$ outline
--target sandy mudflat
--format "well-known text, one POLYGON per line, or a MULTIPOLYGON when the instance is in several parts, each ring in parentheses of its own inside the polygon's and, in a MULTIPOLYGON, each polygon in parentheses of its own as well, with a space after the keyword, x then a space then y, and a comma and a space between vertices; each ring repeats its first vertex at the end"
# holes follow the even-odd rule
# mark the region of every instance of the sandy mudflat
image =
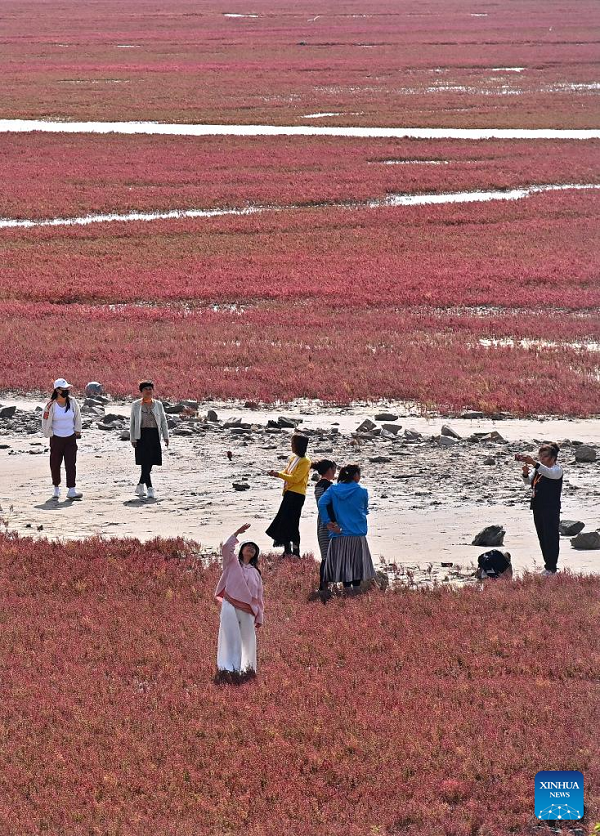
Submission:
MULTIPOLYGON (((52 501, 47 442, 40 433, 28 434, 10 427, 12 422, 0 419, 0 471, 0 506, 9 530, 25 535, 71 538, 93 535, 147 538, 179 536, 192 539, 210 552, 244 520, 252 523, 251 535, 266 550, 272 544, 264 532, 280 502, 280 482, 265 475, 268 469, 281 467, 288 454, 290 430, 266 432, 266 422, 282 415, 303 420, 300 426, 312 432, 308 451, 312 458, 331 457, 339 463, 358 461, 363 467, 363 483, 371 495, 370 544, 375 560, 418 568, 419 577, 432 563, 431 576, 443 580, 449 573, 439 565, 443 561, 469 567, 484 549, 469 544, 476 533, 487 524, 502 524, 506 529, 505 547, 511 551, 516 570, 540 568, 541 558, 515 451, 536 449, 536 440, 580 441, 600 449, 600 422, 596 420, 482 420, 426 418, 408 414, 405 406, 326 408, 306 403, 266 410, 252 410, 230 404, 201 404, 199 414, 215 408, 220 424, 202 425, 190 436, 174 434, 162 468, 155 468, 156 501, 138 500, 133 493, 138 473, 129 442, 120 440, 119 430, 98 430, 96 418, 85 418, 78 460, 78 487, 85 493, 82 502, 52 501), (365 417, 373 417, 378 410, 395 412, 402 428, 395 439, 354 440, 351 434, 365 417), (431 438, 439 435, 442 424, 448 424, 464 439, 443 450, 431 438), (246 434, 233 434, 222 422, 236 416, 256 428, 246 434), (495 430, 507 441, 470 443, 468 436, 495 430), (422 433, 423 440, 408 444, 403 435, 405 428, 422 433), (232 483, 247 480, 251 487, 244 492, 234 491, 232 483), (371 462, 374 457, 384 457, 387 461, 371 462)), ((562 460, 565 470, 562 518, 585 521, 587 532, 600 527, 600 463, 576 464, 571 443, 564 445, 562 460)), ((562 538, 559 567, 575 571, 600 572, 600 551, 575 551, 567 538, 562 538)), ((302 551, 316 552, 316 507, 310 487, 302 520, 302 551)), ((2 397, 0 401, 32 416, 42 401, 2 397)), ((129 416, 129 404, 113 402, 107 405, 107 412, 129 416)))

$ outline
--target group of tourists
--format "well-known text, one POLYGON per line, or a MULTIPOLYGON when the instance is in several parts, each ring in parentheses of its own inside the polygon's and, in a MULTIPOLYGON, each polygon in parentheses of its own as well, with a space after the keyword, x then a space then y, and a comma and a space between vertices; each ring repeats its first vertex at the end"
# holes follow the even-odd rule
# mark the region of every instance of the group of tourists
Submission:
MULTIPOLYGON (((60 500, 61 467, 64 462, 68 500, 80 500, 84 495, 76 487, 77 440, 81 438, 82 424, 81 412, 78 402, 71 394, 72 385, 63 378, 54 380, 53 392, 42 413, 42 434, 50 440, 50 466, 53 489, 53 499, 60 500)), ((130 441, 135 451, 135 461, 141 470, 134 492, 139 497, 156 498, 151 478, 152 467, 162 465, 161 436, 167 448, 169 444, 169 431, 163 404, 154 398, 154 383, 150 379, 139 382, 140 398, 132 403, 130 419, 130 441)))
MULTIPOLYGON (((321 558, 319 592, 323 600, 328 599, 330 584, 342 584, 345 595, 353 595, 363 582, 376 576, 367 540, 369 501, 368 491, 360 484, 362 470, 358 464, 347 464, 339 469, 336 483, 337 463, 326 458, 312 463, 307 454, 309 438, 295 431, 291 437, 291 454, 284 470, 268 470, 268 475, 283 481, 283 495, 278 511, 266 531, 276 547, 282 547, 284 557, 300 558, 300 520, 311 470, 315 470, 319 477, 314 490, 318 510, 317 536, 321 558)), ((256 629, 262 625, 264 614, 263 586, 259 565, 259 547, 253 541, 243 542, 237 552, 238 537, 251 527, 244 523, 222 546, 223 571, 214 595, 221 606, 217 658, 218 671, 232 674, 256 671, 256 629)), ((559 549, 559 525, 563 470, 557 462, 559 447, 551 441, 540 446, 537 459, 525 454, 515 456, 522 464, 523 481, 532 487, 531 507, 545 566, 542 575, 556 574, 559 549)), ((79 405, 71 395, 72 386, 63 378, 57 378, 51 397, 42 414, 42 432, 50 441, 50 464, 54 499, 60 497, 61 469, 64 460, 68 499, 82 499, 76 485, 77 440, 81 437, 82 423, 79 405)), ((130 439, 140 473, 134 494, 155 498, 151 477, 152 467, 162 465, 161 437, 167 447, 169 443, 167 419, 162 403, 154 398, 154 383, 150 379, 139 383, 140 398, 131 405, 130 439)))

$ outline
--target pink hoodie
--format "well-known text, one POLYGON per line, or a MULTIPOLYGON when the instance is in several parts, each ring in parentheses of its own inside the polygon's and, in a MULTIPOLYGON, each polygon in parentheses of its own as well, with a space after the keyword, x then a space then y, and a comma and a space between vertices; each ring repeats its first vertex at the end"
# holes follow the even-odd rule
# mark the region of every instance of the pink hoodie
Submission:
POLYGON ((235 552, 235 545, 239 542, 234 534, 222 545, 222 553, 223 571, 215 592, 215 598, 220 602, 227 598, 234 606, 237 601, 254 614, 256 626, 262 626, 264 615, 263 586, 261 575, 252 565, 241 564, 235 552))

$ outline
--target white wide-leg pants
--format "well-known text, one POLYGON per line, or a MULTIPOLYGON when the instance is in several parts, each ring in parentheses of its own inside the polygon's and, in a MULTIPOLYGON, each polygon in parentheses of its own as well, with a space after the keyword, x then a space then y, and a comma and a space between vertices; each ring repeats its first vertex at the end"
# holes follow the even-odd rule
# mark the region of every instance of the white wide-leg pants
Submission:
POLYGON ((253 614, 245 612, 235 607, 224 599, 221 604, 221 610, 217 657, 217 667, 220 670, 242 672, 249 670, 257 671, 256 635, 253 614))

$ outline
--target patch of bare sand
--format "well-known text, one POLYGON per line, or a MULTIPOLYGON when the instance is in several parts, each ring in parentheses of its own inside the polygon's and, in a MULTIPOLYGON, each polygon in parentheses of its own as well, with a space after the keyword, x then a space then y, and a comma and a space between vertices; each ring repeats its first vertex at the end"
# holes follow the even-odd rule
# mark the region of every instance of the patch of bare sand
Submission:
MULTIPOLYGON (((208 554, 242 522, 251 522, 251 535, 265 551, 273 545, 264 532, 277 509, 281 495, 281 483, 265 474, 270 468, 280 468, 288 454, 290 429, 268 434, 264 425, 281 414, 299 419, 311 436, 309 451, 312 458, 331 457, 339 463, 358 461, 363 468, 363 483, 370 493, 369 543, 376 563, 394 563, 419 582, 455 580, 468 572, 484 548, 469 545, 475 534, 487 524, 502 524, 506 530, 505 548, 511 551, 516 571, 541 569, 541 555, 514 451, 535 449, 539 439, 576 440, 600 446, 600 422, 592 420, 481 420, 425 418, 407 414, 405 407, 390 405, 403 428, 395 439, 363 439, 358 442, 351 435, 363 418, 374 415, 374 407, 323 408, 307 403, 273 409, 249 410, 230 404, 202 404, 199 413, 216 407, 221 424, 190 436, 173 435, 162 468, 154 468, 157 501, 139 500, 133 493, 138 474, 130 444, 120 439, 118 430, 100 430, 92 419, 79 444, 78 487, 85 493, 82 502, 52 501, 46 440, 38 433, 9 432, 0 418, 0 457, 0 514, 8 529, 22 535, 75 538, 98 535, 148 539, 154 537, 184 537, 197 541, 208 554), (433 440, 446 422, 464 439, 444 450, 433 440), (235 416, 259 428, 237 436, 222 426, 225 420, 235 416), (473 443, 466 440, 472 433, 498 430, 506 441, 473 443), (422 434, 422 440, 408 444, 401 435, 407 427, 422 434), (233 489, 233 482, 247 481, 251 487, 242 493, 233 489)), ((571 444, 564 444, 562 461, 566 469, 562 517, 584 521, 588 532, 600 526, 600 470, 597 464, 575 464, 571 444)), ((577 572, 600 572, 600 551, 575 551, 563 537, 559 567, 577 572)), ((318 554, 316 535, 316 505, 310 484, 301 524, 302 552, 318 554)), ((2 404, 13 403, 30 414, 41 403, 32 399, 3 400, 2 404)), ((108 410, 127 417, 129 404, 110 403, 108 410)))

